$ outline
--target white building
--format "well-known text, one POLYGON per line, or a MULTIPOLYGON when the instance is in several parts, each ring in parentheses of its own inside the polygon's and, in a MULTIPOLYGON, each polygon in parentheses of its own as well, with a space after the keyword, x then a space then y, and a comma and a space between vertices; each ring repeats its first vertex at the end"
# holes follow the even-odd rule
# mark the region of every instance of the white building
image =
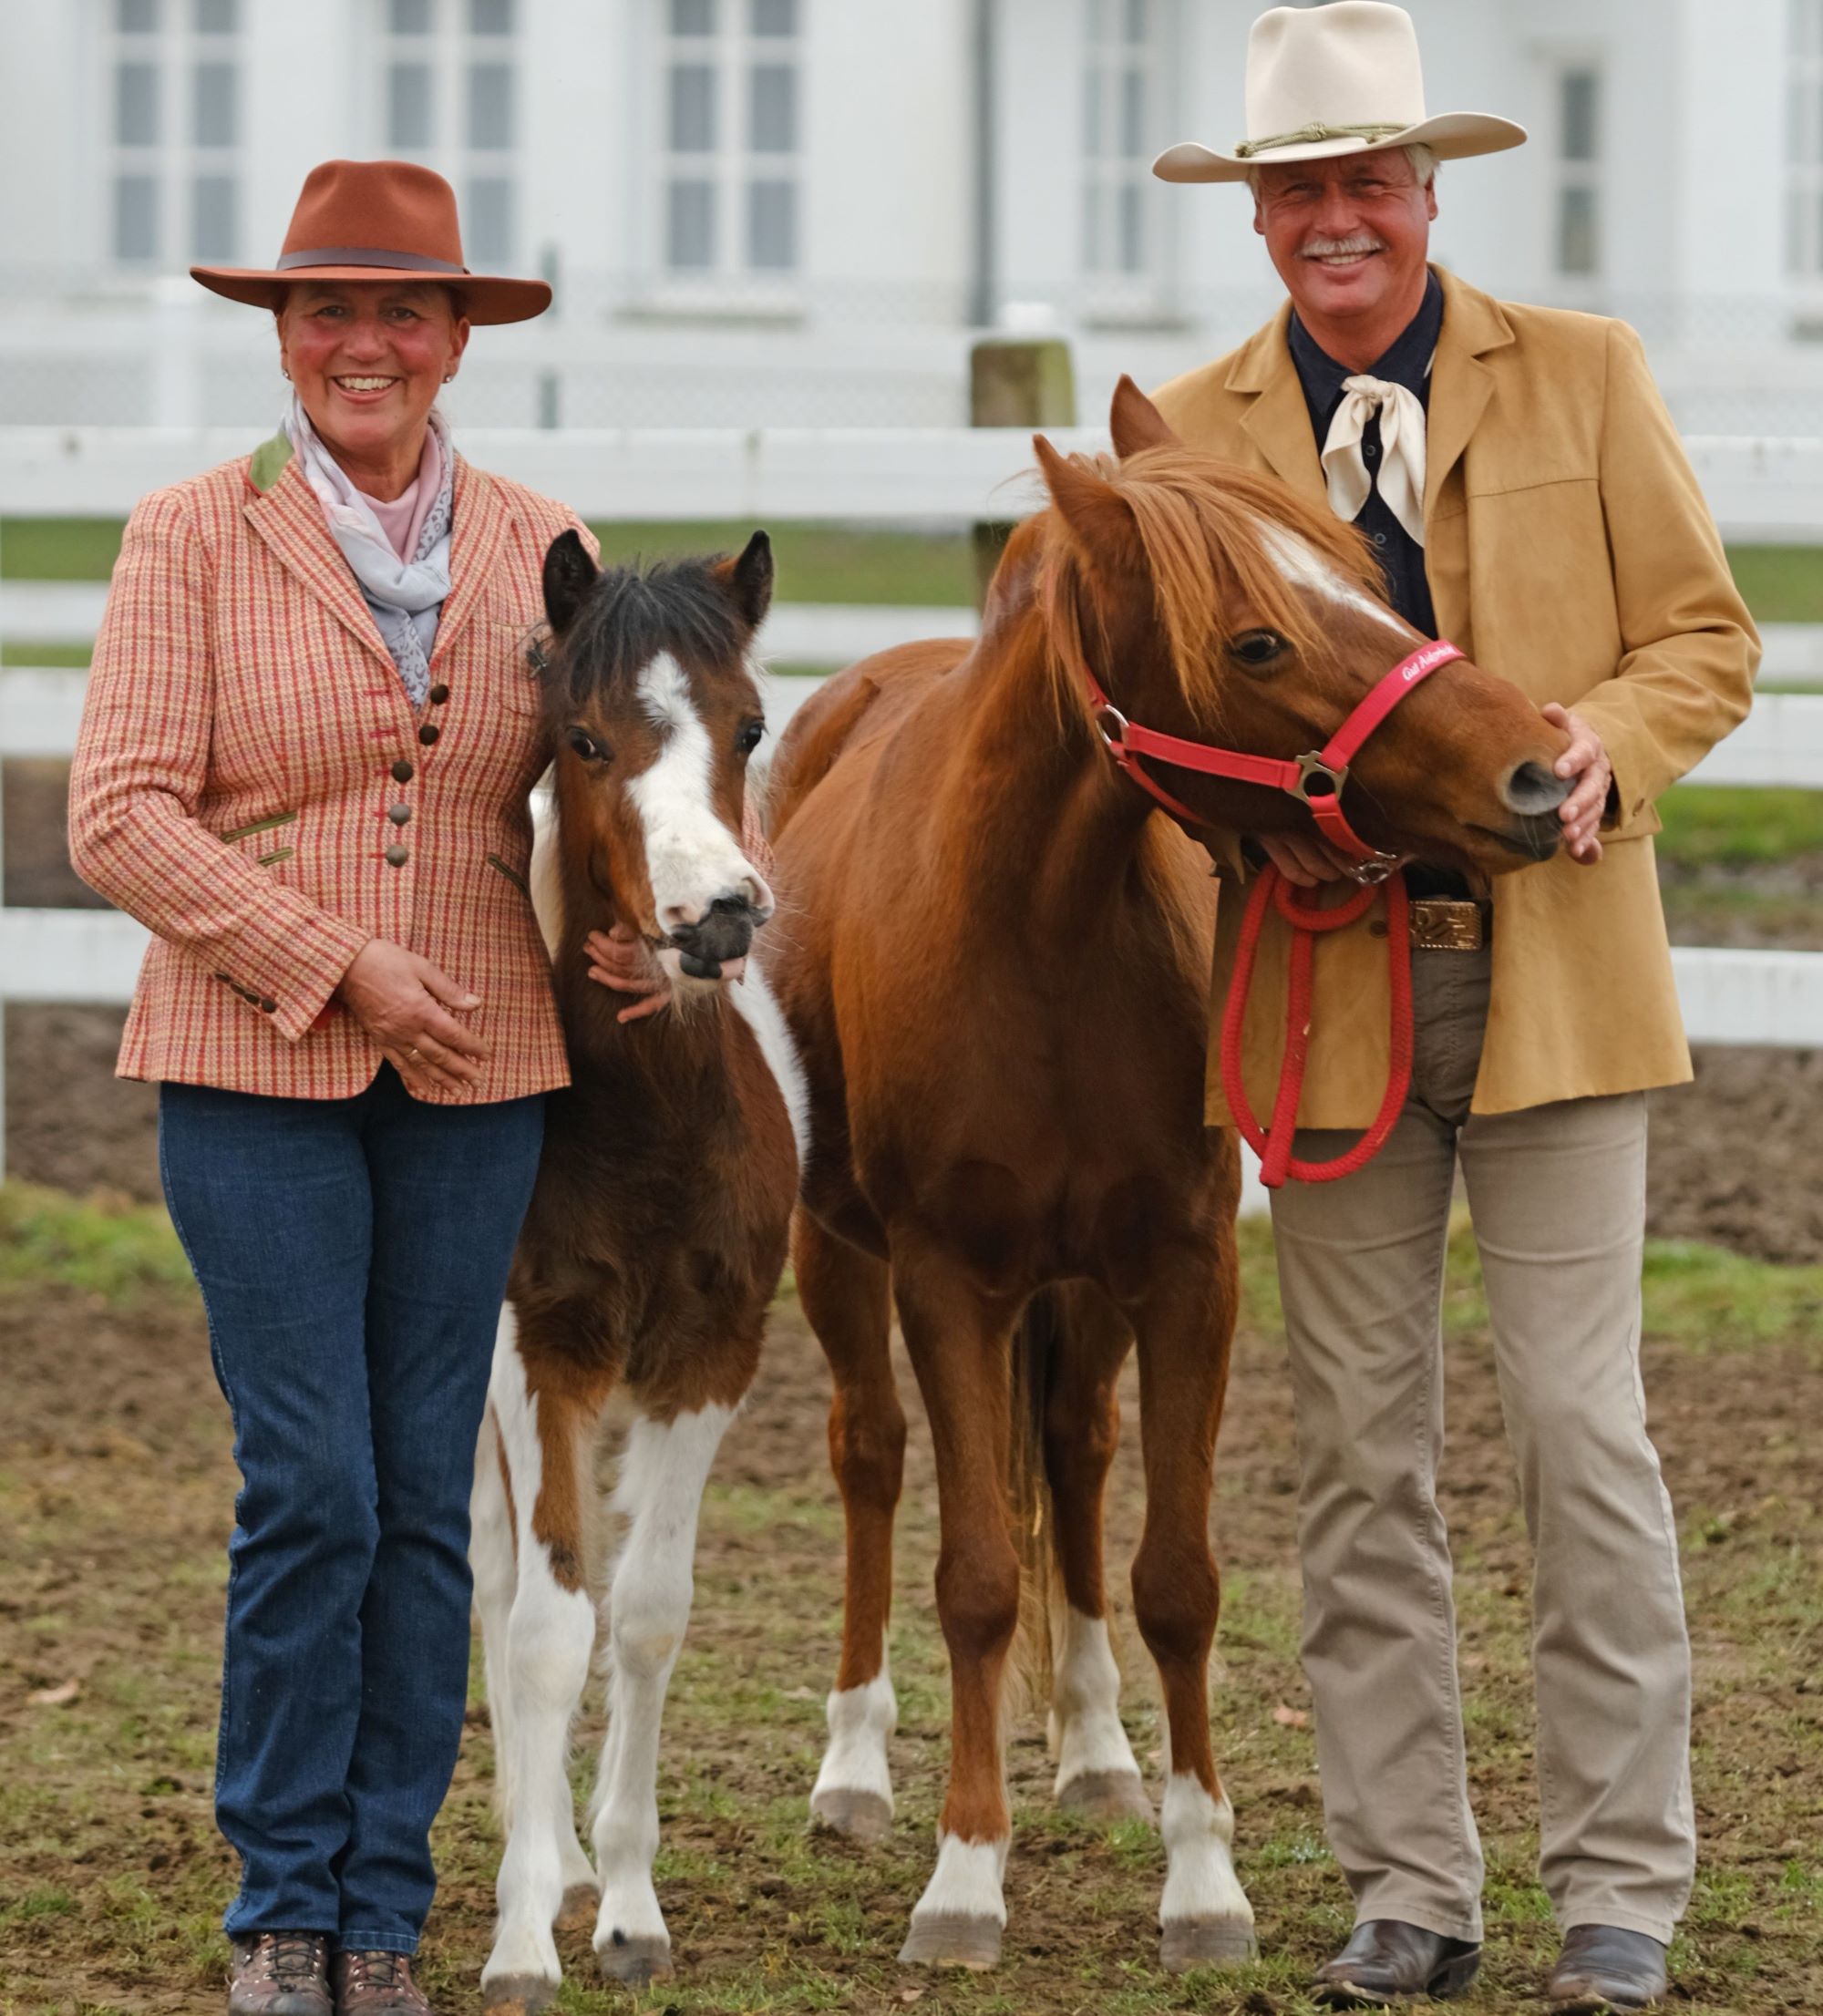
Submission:
MULTIPOLYGON (((1086 417, 1121 368, 1149 383, 1220 352, 1261 320, 1276 297, 1242 189, 1157 184, 1147 163, 1169 140, 1241 137, 1242 52, 1256 0, 0 0, 0 423, 271 422, 279 395, 272 335, 257 314, 212 300, 180 275, 191 259, 270 263, 305 170, 329 156, 410 156, 439 168, 459 190, 470 264, 551 277, 559 306, 526 328, 482 332, 458 387, 458 417, 505 425, 907 424, 963 419, 966 348, 982 325, 1055 326, 1075 341, 1086 417)), ((1528 148, 1442 170, 1436 255, 1496 293, 1622 314, 1641 327, 1682 424, 1694 432, 1823 434, 1823 0, 1415 0, 1432 108, 1501 111, 1531 129, 1528 148)))

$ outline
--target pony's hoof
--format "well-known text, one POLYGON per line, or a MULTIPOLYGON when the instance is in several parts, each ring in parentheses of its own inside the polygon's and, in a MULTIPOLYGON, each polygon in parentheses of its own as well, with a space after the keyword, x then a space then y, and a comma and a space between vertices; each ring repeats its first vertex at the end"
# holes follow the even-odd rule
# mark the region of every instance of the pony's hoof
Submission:
POLYGON ((1164 1924, 1160 1951, 1161 1963, 1166 1971, 1177 1973, 1201 1967, 1236 1968, 1257 1958, 1258 1947, 1252 1924, 1244 1918, 1178 1918, 1164 1924))
POLYGON ((1069 1782, 1057 1795, 1060 1809, 1107 1823, 1135 1820, 1155 1825, 1156 1815, 1138 1774, 1125 1771, 1097 1771, 1082 1773, 1069 1782))
POLYGON ((558 1913, 553 1922, 555 1930, 567 1933, 592 1931, 599 1912, 600 1892, 594 1885, 579 1883, 572 1886, 564 1891, 558 1913))
POLYGON ((913 1918, 907 1939, 899 1957, 901 1964, 958 1967, 982 1971, 995 1967, 1000 1958, 1003 1927, 993 1918, 945 1912, 913 1918))
POLYGON ((893 1808, 888 1800, 873 1791, 835 1786, 814 1794, 810 1803, 811 1817, 814 1825, 866 1845, 883 1839, 891 1831, 893 1808))
POLYGON ((672 1972, 671 1951, 668 1937, 662 1935, 629 1935, 615 1931, 595 1949, 601 1970, 605 1976, 633 1987, 642 1987, 672 1972))
POLYGON ((484 2007, 490 2016, 535 2016, 556 2001, 560 1987, 559 1980, 523 1973, 504 1975, 482 1983, 484 2007))

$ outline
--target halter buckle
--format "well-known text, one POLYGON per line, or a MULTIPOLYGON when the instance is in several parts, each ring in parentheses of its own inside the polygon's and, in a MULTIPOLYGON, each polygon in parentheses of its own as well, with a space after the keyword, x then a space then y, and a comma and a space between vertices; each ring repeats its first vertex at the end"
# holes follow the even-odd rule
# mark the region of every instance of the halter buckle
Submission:
POLYGON ((1317 795, 1338 801, 1349 775, 1349 766, 1344 764, 1338 768, 1328 764, 1318 752, 1308 752, 1297 756, 1298 778, 1292 791, 1308 804, 1311 800, 1310 785, 1313 777, 1327 780, 1329 789, 1317 795))
POLYGON ((1130 723, 1122 712, 1109 701, 1104 701, 1093 708, 1093 719, 1106 746, 1117 756, 1124 757, 1128 754, 1126 738, 1130 723), (1110 720, 1118 725, 1118 735, 1110 733, 1107 724, 1110 720))
POLYGON ((1367 859, 1348 862, 1343 871, 1349 879, 1361 886, 1377 886, 1385 882, 1402 866, 1406 857, 1378 852, 1367 859))

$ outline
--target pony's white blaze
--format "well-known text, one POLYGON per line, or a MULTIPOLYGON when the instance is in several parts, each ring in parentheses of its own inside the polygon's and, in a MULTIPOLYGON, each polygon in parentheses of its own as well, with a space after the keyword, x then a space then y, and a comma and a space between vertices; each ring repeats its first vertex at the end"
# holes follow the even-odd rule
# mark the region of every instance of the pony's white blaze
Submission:
POLYGON ((1262 520, 1260 526, 1262 546, 1280 572, 1292 585, 1312 591, 1340 605, 1374 618, 1403 639, 1410 635, 1406 626, 1393 612, 1339 575, 1306 540, 1288 528, 1262 520))
POLYGON ((717 815, 713 801, 713 754, 708 732, 694 704, 687 676, 672 653, 661 653, 638 674, 637 690, 645 713, 664 735, 658 758, 628 783, 628 796, 639 816, 644 834, 647 871, 660 923, 667 930, 701 921, 717 898, 742 896, 765 913, 773 908, 770 890, 717 815))
POLYGON ((1138 1766, 1118 1714, 1119 1677, 1105 1619, 1092 1618, 1071 1608, 1066 1609, 1054 1671, 1050 1733, 1057 1761, 1055 1788, 1059 1795, 1076 1780, 1094 1774, 1115 1774, 1138 1775, 1138 1766))
POLYGON ((1161 1924, 1189 1920, 1213 1920, 1251 1926, 1252 1908, 1235 1874, 1231 1856, 1233 1813, 1225 1793, 1218 1802, 1191 1773, 1173 1773, 1169 1779, 1162 1804, 1160 1828, 1168 1855, 1168 1872, 1159 1913, 1161 1924))
POLYGON ((896 1729, 897 1702, 883 1650, 880 1671, 871 1681, 859 1687, 831 1692, 827 1698, 826 1712, 829 1739, 810 1799, 813 1812, 820 1796, 850 1793, 870 1795, 883 1800, 890 1813, 893 1803, 887 1743, 896 1729))
POLYGON ((735 1410, 712 1404, 664 1424, 639 1418, 631 1427, 613 1504, 630 1523, 609 1596, 610 1650, 609 1725, 598 1784, 593 1838, 603 1892, 593 1941, 599 1953, 630 1946, 668 1949, 668 1936, 650 1876, 659 1837, 654 1775, 664 1693, 687 1624, 693 1595, 692 1566, 701 1497, 712 1462, 735 1410))
POLYGON ((797 1149, 800 1178, 807 1163, 810 1147, 809 1101, 807 1081, 794 1039, 757 959, 747 960, 744 982, 729 990, 733 1004, 752 1030, 786 1106, 797 1149))
POLYGON ((533 1533, 533 1514, 543 1479, 537 1400, 529 1394, 516 1344, 517 1324, 510 1304, 502 1311, 489 1385, 489 1435, 496 1425, 505 1455, 516 1524, 515 1583, 504 1633, 488 1641, 489 1695, 510 1812, 508 1840, 497 1880, 498 1934, 482 1978, 484 1987, 509 1980, 556 1984, 561 1973, 551 1929, 568 1887, 594 1885, 594 1874, 576 1837, 573 1803, 566 1769, 570 1725, 588 1677, 595 1620, 588 1596, 557 1582, 546 1548, 533 1533))

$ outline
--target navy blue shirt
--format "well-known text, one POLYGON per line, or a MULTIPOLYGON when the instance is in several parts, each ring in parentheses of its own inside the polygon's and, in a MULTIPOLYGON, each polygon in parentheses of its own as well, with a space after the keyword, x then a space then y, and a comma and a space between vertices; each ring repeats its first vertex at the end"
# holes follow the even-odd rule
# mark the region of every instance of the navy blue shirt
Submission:
MULTIPOLYGON (((1402 616, 1427 638, 1438 634, 1421 547, 1411 539, 1379 494, 1380 421, 1376 414, 1363 431, 1362 452, 1374 488, 1354 523, 1372 540, 1384 571, 1388 599, 1402 616)), ((1435 273, 1429 274, 1423 302, 1414 319, 1366 374, 1404 386, 1415 394, 1427 412, 1430 367, 1442 327, 1445 299, 1435 273)), ((1301 380, 1320 456, 1333 419, 1342 401, 1344 380, 1355 373, 1326 354, 1315 342, 1293 311, 1289 328, 1289 346, 1301 380)))

